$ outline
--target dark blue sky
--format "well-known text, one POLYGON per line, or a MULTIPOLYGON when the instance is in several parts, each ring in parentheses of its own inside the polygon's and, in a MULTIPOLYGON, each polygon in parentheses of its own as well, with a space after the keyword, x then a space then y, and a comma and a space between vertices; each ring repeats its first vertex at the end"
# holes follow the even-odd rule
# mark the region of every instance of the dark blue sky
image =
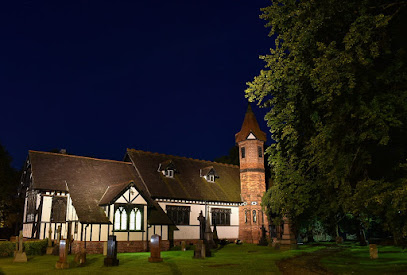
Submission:
MULTIPOLYGON (((19 1, 13 0, 0 3, 0 142, 9 152, 13 158, 15 167, 21 167, 30 149, 47 151, 56 148, 66 148, 69 153, 121 160, 127 148, 132 148, 209 160, 226 154, 234 144, 234 134, 240 130, 247 104, 244 94, 247 82, 252 80, 265 65, 257 56, 269 53, 269 48, 273 46, 273 39, 267 36, 269 30, 264 27, 265 22, 259 19, 260 8, 268 5, 269 1, 253 0, 247 1, 138 1, 132 0, 100 1, 45 1, 33 0, 19 1)), ((265 111, 254 108, 262 129, 268 131, 263 118, 265 111)))

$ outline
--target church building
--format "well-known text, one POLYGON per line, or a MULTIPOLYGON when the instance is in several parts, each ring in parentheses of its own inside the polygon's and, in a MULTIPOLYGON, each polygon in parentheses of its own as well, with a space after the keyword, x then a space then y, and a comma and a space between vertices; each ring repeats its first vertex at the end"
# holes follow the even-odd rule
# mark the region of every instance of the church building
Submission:
POLYGON ((268 221, 261 208, 261 198, 266 190, 264 159, 264 145, 267 135, 261 131, 254 114, 249 105, 241 129, 234 137, 239 148, 240 166, 226 164, 131 149, 127 149, 123 162, 56 153, 29 151, 22 178, 21 187, 25 194, 25 201, 23 223, 23 237, 35 239, 57 238, 58 227, 64 239, 70 231, 74 241, 72 245, 74 251, 85 245, 89 253, 103 253, 103 242, 107 241, 109 235, 115 235, 118 241, 118 252, 148 251, 148 241, 154 233, 162 237, 163 248, 167 249, 183 240, 194 244, 199 238, 199 224, 198 217, 200 212, 211 221, 212 229, 215 224, 219 239, 240 240, 250 243, 257 243, 261 236, 261 226, 268 228, 268 221))

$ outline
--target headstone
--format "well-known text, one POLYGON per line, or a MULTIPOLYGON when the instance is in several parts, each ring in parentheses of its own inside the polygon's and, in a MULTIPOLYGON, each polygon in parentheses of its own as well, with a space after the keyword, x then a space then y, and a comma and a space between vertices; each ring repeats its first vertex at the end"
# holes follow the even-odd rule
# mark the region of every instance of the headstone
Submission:
POLYGON ((268 244, 266 233, 267 232, 265 227, 264 226, 263 224, 261 228, 260 228, 262 233, 261 237, 259 241, 258 245, 263 246, 267 246, 268 244))
POLYGON ((336 239, 336 244, 342 244, 343 242, 343 238, 341 236, 337 236, 336 239))
POLYGON ((280 242, 275 236, 272 240, 272 247, 277 250, 281 249, 280 248, 280 242))
POLYGON ((206 253, 205 248, 205 244, 204 246, 203 240, 198 240, 198 241, 195 245, 194 253, 194 257, 192 258, 199 259, 205 259, 206 253))
POLYGON ((107 266, 117 266, 119 265, 119 261, 117 258, 117 245, 116 236, 112 235, 110 235, 108 239, 107 248, 107 255, 105 259, 104 260, 104 265, 107 266))
POLYGON ((60 253, 59 244, 60 246, 61 234, 61 226, 59 225, 57 229, 57 237, 56 244, 53 249, 52 254, 53 255, 58 256, 60 253))
POLYGON ((379 258, 378 253, 378 249, 376 244, 369 244, 369 248, 370 256, 371 259, 377 259, 379 258))
POLYGON ((182 251, 186 251, 186 242, 185 241, 181 241, 181 249, 182 251))
POLYGON ((47 255, 51 255, 53 251, 52 242, 52 230, 50 226, 48 233, 48 247, 47 245, 46 253, 47 255))
POLYGON ((149 262, 162 262, 163 260, 160 255, 161 250, 160 246, 161 240, 161 236, 154 234, 151 238, 150 248, 151 254, 151 255, 148 259, 149 262))
POLYGON ((205 217, 203 216, 202 209, 197 219, 200 223, 200 240, 204 240, 205 238, 205 217))
POLYGON ((69 267, 69 265, 67 261, 68 249, 68 247, 67 240, 60 240, 59 245, 59 259, 56 263, 56 269, 68 269, 69 267))
POLYGON ((15 254, 13 262, 27 262, 27 258, 26 254, 23 250, 23 234, 21 229, 18 239, 18 251, 15 252, 15 254))
POLYGON ((79 252, 75 255, 75 261, 79 266, 83 266, 86 262, 86 249, 83 247, 81 247, 79 252))
POLYGON ((105 242, 103 244, 103 256, 107 256, 107 252, 108 244, 109 243, 105 242))

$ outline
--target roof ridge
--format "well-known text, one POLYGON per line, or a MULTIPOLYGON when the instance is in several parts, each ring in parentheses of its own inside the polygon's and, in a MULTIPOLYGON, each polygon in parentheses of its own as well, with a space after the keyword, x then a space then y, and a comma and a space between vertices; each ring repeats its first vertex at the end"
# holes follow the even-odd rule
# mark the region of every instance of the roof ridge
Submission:
POLYGON ((127 148, 127 150, 144 153, 155 155, 170 157, 174 157, 175 158, 191 160, 196 161, 213 164, 213 163, 218 164, 224 166, 238 168, 240 167, 238 165, 222 163, 213 161, 204 160, 187 157, 181 156, 170 155, 161 153, 147 151, 132 149, 134 148, 127 148))
POLYGON ((39 151, 33 150, 29 150, 29 153, 33 152, 34 153, 38 153, 51 155, 55 155, 67 157, 79 158, 95 160, 101 161, 112 162, 122 163, 132 165, 132 163, 130 162, 119 161, 115 160, 105 159, 96 158, 88 157, 84 156, 72 155, 58 153, 39 151))

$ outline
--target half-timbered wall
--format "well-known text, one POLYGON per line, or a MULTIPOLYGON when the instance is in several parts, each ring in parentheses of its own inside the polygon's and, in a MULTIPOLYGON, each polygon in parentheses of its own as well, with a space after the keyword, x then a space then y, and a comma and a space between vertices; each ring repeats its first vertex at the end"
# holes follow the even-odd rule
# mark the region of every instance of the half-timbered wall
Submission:
MULTIPOLYGON (((218 236, 221 239, 237 239, 239 231, 239 206, 233 204, 227 205, 220 203, 198 203, 172 202, 165 202, 159 201, 159 205, 161 206, 164 211, 166 211, 167 205, 180 206, 189 206, 191 210, 190 212, 189 225, 177 225, 179 230, 174 232, 174 240, 195 240, 199 239, 199 222, 197 219, 201 210, 205 217, 208 212, 211 222, 212 220, 212 208, 218 208, 229 209, 231 210, 230 219, 230 225, 216 225, 218 236)), ((213 231, 213 224, 212 229, 213 231)))
MULTIPOLYGON (((128 203, 141 206, 143 210, 143 225, 141 231, 133 232, 116 232, 114 229, 114 215, 115 207, 114 203, 110 205, 102 207, 111 224, 88 224, 79 222, 78 218, 69 193, 61 192, 46 192, 38 193, 37 202, 37 208, 38 210, 42 199, 42 212, 36 217, 35 222, 27 222, 24 217, 23 233, 24 237, 31 238, 35 238, 32 234, 33 229, 33 225, 40 221, 38 236, 39 239, 44 239, 48 237, 50 227, 52 231, 51 238, 57 240, 57 228, 61 225, 61 233, 63 238, 67 238, 68 222, 72 225, 71 231, 74 240, 81 241, 107 241, 109 235, 116 235, 118 241, 145 241, 150 239, 153 234, 160 234, 163 240, 168 240, 168 226, 164 225, 147 225, 147 203, 134 187, 130 187, 126 192, 115 201, 115 203, 128 204, 128 203), (51 219, 53 196, 62 197, 66 197, 67 204, 66 211, 66 222, 52 222, 51 219)), ((27 199, 26 197, 25 209, 27 204, 27 199)))

